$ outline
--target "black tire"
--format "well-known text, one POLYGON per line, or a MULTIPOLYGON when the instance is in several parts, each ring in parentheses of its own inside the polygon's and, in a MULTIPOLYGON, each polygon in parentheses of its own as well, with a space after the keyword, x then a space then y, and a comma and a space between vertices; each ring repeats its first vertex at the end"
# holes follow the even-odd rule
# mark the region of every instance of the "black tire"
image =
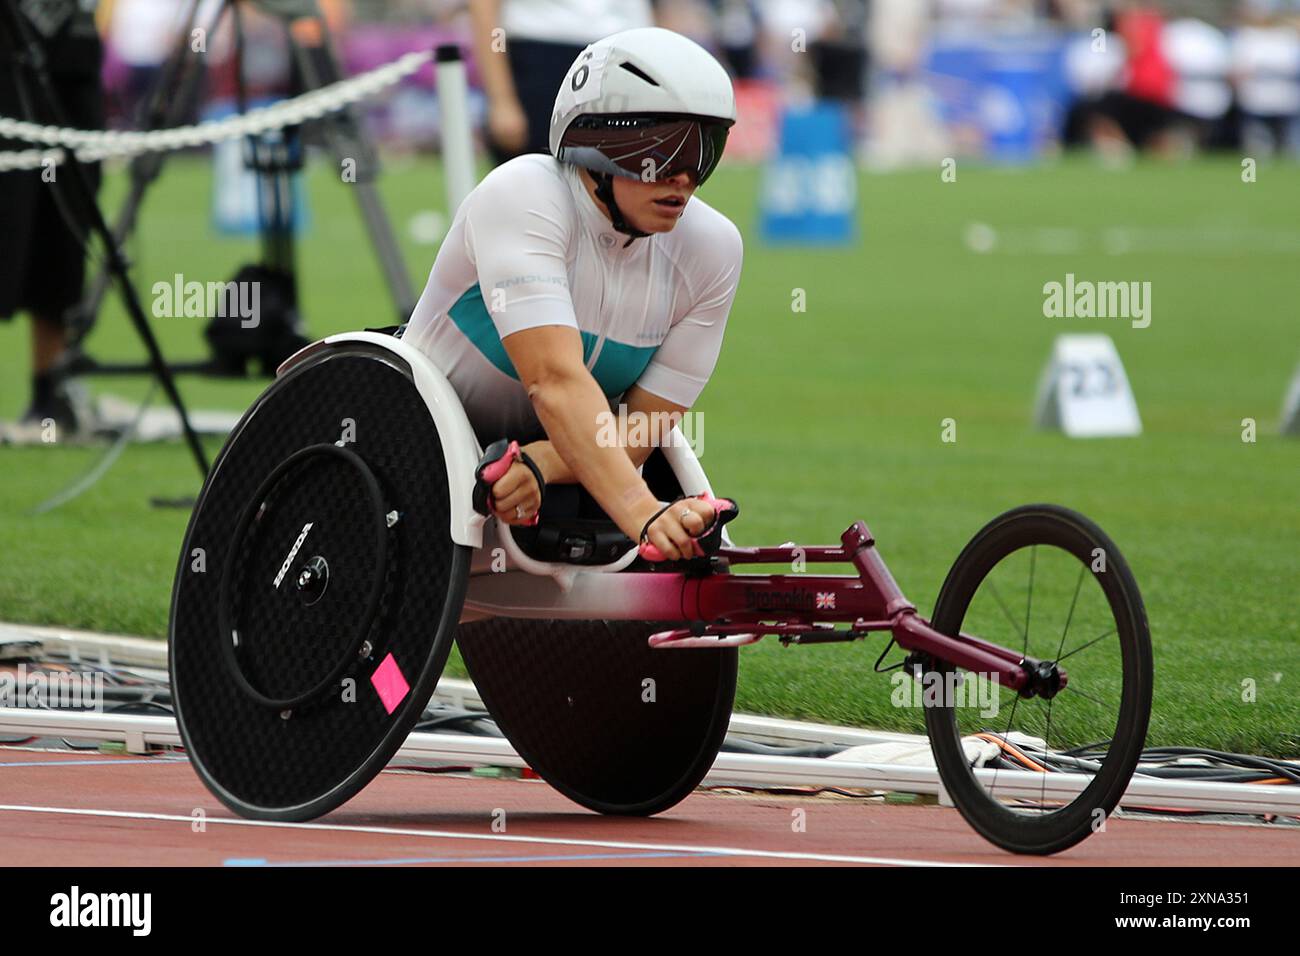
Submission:
MULTIPOLYGON (((998 764, 1017 750, 1007 739, 1019 707, 1046 707, 1045 753, 1052 752, 1052 710, 1082 698, 1100 706, 1108 722, 1110 704, 1091 695, 1102 694, 1115 698, 1114 728, 1106 742, 1091 745, 1086 756, 1099 767, 1074 768, 1091 775, 1091 782, 1070 800, 1022 800, 1018 810, 997 797, 997 772, 982 771, 989 785, 978 779, 962 742, 974 718, 947 694, 925 701, 926 726, 942 783, 957 809, 976 831, 999 847, 1015 853, 1044 855, 1067 849, 1097 830, 1122 797, 1144 746, 1152 699, 1153 673, 1149 627, 1138 587, 1117 546, 1096 524, 1071 509, 1039 503, 1004 512, 979 531, 957 558, 941 589, 931 624, 950 637, 966 631, 1006 646, 1014 646, 997 635, 970 629, 968 613, 982 586, 1008 558, 1029 548, 1024 643, 1028 655, 1050 660, 1073 658, 1065 668, 1070 680, 1054 698, 1026 700, 1005 689, 1013 709, 1005 732, 984 739, 998 749, 998 764), (1041 546, 1054 550, 1043 554, 1055 565, 1073 567, 1072 557, 1079 563, 1079 573, 1055 655, 1041 655, 1030 645, 1035 571, 1041 546), (1096 582, 1089 590, 1094 620, 1111 620, 1119 648, 1115 655, 1107 633, 1062 653, 1086 578, 1096 582), (1085 691, 1087 670, 1082 665, 1090 664, 1102 690, 1085 691), (1101 649, 1084 658, 1072 656, 1095 646, 1101 649), (1099 548, 1103 569, 1097 569, 1099 548)), ((945 687, 945 675, 958 675, 949 663, 930 659, 923 677, 945 687)), ((1013 627, 1018 624, 991 582, 989 591, 1013 627)), ((1083 741, 1067 739, 1059 744, 1080 749, 1083 741)), ((1026 711, 1021 721, 1033 720, 1026 711)), ((1049 633, 1046 646, 1056 639, 1049 633)))

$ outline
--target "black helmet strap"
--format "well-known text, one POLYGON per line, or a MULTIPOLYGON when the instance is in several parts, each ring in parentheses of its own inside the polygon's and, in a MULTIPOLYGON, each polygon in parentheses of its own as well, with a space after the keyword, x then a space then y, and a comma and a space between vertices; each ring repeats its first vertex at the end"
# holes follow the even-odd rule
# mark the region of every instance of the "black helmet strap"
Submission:
POLYGON ((624 248, 630 245, 635 238, 647 238, 650 234, 637 229, 626 220, 614 197, 613 180, 613 175, 607 172, 600 172, 592 171, 591 174, 596 184, 595 195, 606 207, 610 215, 611 222, 615 230, 629 236, 624 248))

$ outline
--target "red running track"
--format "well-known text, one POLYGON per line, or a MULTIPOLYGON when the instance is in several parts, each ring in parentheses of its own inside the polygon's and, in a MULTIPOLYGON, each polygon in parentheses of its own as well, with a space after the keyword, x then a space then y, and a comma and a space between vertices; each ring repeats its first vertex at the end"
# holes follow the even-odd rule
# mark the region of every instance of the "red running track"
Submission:
POLYGON ((998 851, 973 832, 953 809, 820 796, 742 796, 701 790, 662 816, 647 819, 604 817, 579 808, 542 782, 386 770, 346 806, 310 824, 281 824, 249 821, 233 816, 206 791, 183 758, 138 757, 0 748, 0 834, 7 866, 200 865, 483 865, 746 866, 995 864, 1045 866, 1275 866, 1300 864, 1300 828, 1110 819, 1105 831, 1051 858, 1020 858, 998 851), (803 811, 803 832, 795 832, 799 809, 803 811))

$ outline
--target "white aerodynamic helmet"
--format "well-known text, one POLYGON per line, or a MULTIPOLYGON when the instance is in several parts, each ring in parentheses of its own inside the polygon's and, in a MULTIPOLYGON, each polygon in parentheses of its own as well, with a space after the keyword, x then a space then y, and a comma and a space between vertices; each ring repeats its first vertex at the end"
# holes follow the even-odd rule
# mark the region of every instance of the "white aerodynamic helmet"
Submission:
POLYGON ((550 151, 558 160, 587 168, 608 186, 609 176, 621 176, 652 182, 690 171, 697 186, 710 176, 722 153, 730 129, 737 117, 732 83, 724 67, 704 48, 684 36, 663 28, 639 28, 616 33, 586 47, 570 68, 557 94, 549 131, 550 151))

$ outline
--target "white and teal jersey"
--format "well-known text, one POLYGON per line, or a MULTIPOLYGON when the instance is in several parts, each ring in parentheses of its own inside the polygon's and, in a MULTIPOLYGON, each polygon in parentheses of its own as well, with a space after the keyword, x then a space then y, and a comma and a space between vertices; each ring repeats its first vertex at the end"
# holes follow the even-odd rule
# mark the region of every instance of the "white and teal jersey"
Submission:
POLYGON ((613 404, 632 384, 686 408, 695 403, 715 365, 741 270, 742 244, 738 230, 725 216, 693 197, 672 232, 632 241, 615 231, 588 194, 575 169, 544 155, 525 155, 494 169, 464 201, 441 247, 404 339, 421 350, 448 376, 483 444, 502 437, 533 441, 543 432, 501 340, 514 332, 545 325, 567 325, 580 331, 586 367, 613 404))

